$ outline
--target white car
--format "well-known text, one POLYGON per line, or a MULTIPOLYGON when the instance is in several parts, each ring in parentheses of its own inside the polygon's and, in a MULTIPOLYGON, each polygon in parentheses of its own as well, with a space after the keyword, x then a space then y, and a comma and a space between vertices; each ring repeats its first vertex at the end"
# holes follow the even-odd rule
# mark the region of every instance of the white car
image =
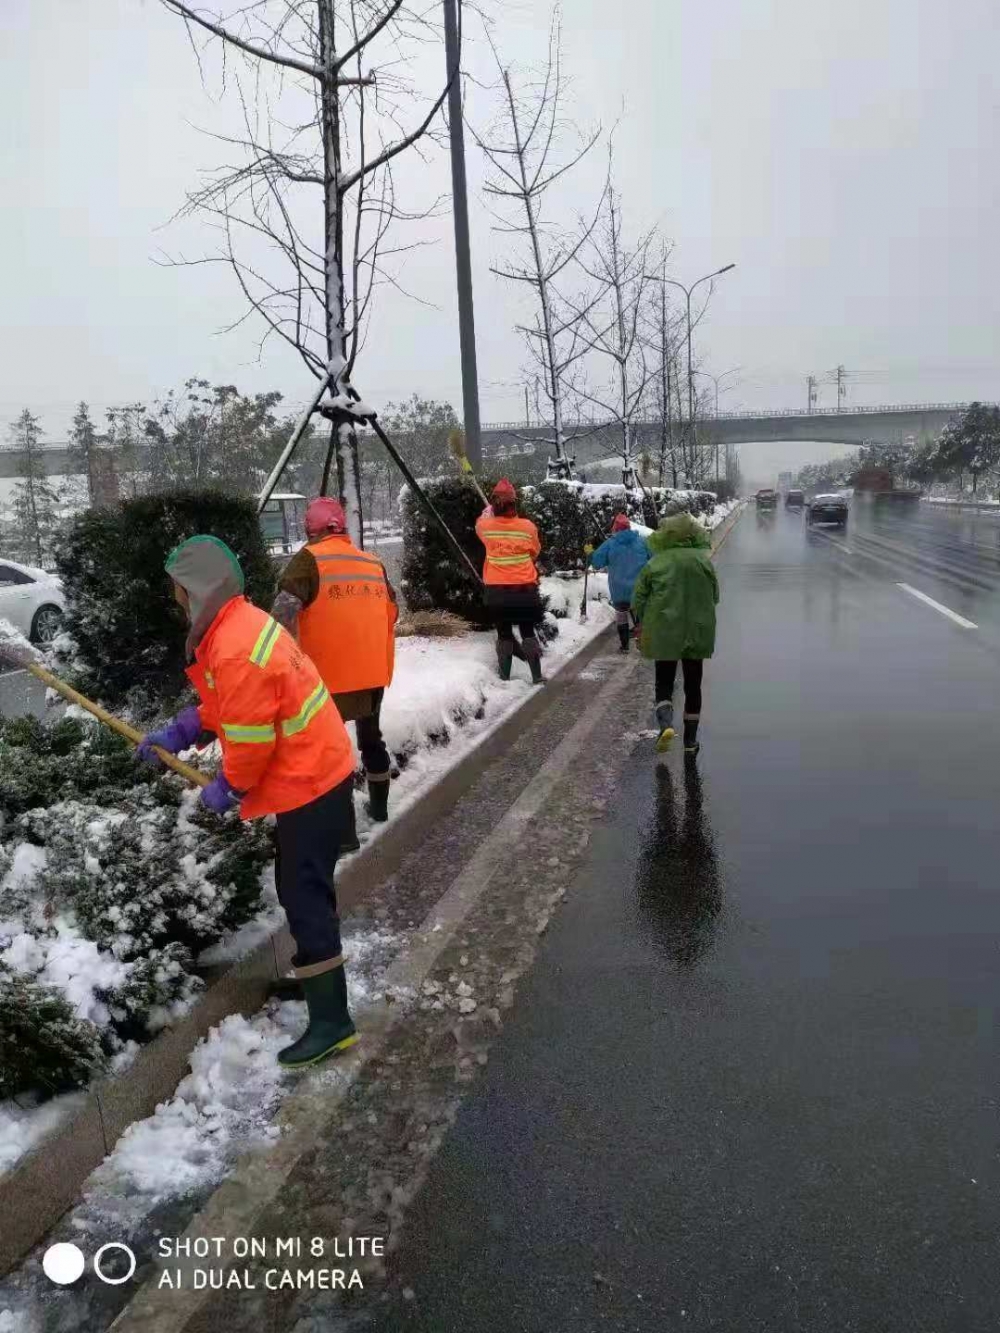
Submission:
POLYGON ((60 580, 40 569, 20 564, 0 558, 0 618, 8 621, 19 631, 33 642, 41 644, 48 643, 59 633, 65 612, 65 599, 60 580))

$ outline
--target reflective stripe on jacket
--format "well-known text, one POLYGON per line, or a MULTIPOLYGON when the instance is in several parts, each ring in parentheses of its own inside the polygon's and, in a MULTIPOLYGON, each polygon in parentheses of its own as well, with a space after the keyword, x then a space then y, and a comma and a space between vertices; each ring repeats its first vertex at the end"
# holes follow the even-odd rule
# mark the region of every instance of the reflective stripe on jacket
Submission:
POLYGON ((342 721, 316 668, 290 635, 268 615, 242 597, 233 597, 223 606, 195 650, 195 661, 187 673, 199 693, 202 725, 217 735, 222 746, 224 775, 235 789, 246 793, 239 808, 243 818, 282 813, 307 804, 343 782, 356 768, 352 748, 342 721))
POLYGON ((337 695, 389 686, 394 668, 394 629, 399 612, 382 563, 376 557, 355 547, 347 536, 333 535, 307 547, 318 567, 319 585, 317 597, 298 615, 299 642, 317 668, 330 693, 337 695))
POLYGON ((535 561, 541 550, 537 529, 531 520, 518 517, 497 517, 484 514, 477 521, 476 532, 486 551, 483 578, 486 585, 517 585, 537 583, 538 577, 535 561))

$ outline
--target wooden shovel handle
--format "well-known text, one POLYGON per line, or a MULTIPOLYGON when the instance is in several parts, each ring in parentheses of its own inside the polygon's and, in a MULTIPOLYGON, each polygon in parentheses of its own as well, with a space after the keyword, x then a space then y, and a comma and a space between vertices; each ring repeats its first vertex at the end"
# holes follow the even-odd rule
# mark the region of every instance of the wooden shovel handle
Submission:
MULTIPOLYGON (((143 739, 143 733, 108 712, 99 705, 91 701, 38 663, 25 663, 25 669, 42 682, 56 691, 66 699, 88 711, 106 726, 136 745, 143 739)), ((164 764, 196 786, 205 787, 211 782, 211 778, 159 747, 154 747, 154 751, 164 764)))

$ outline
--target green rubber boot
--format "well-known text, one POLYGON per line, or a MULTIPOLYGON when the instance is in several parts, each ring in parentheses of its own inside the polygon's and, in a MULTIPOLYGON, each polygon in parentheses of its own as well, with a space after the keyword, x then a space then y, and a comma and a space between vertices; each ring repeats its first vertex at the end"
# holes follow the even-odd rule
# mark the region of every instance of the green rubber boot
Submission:
POLYGON ((278 1063, 286 1068, 301 1068, 318 1063, 355 1045, 359 1039, 348 1009, 345 968, 341 965, 317 976, 302 978, 302 984, 309 1013, 309 1025, 304 1035, 298 1041, 278 1052, 278 1063))
POLYGON ((530 672, 533 685, 539 685, 544 683, 541 661, 541 651, 540 646, 536 638, 530 637, 522 641, 524 653, 530 672))
POLYGON ((511 673, 514 655, 513 645, 506 647, 498 647, 497 651, 498 659, 499 676, 502 681, 509 681, 511 677, 511 673))

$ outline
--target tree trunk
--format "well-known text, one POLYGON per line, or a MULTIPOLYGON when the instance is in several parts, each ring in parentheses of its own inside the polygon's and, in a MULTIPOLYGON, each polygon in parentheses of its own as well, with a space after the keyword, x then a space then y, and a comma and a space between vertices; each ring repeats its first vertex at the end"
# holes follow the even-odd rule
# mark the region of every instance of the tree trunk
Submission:
POLYGON ((518 167, 532 249, 542 316, 543 338, 543 366, 548 382, 547 393, 551 403, 556 462, 562 464, 565 458, 560 376, 546 269, 542 255, 537 221, 533 204, 532 186, 528 179, 525 149, 521 139, 520 124, 509 74, 506 70, 503 76, 507 94, 518 162, 518 167))
MULTIPOLYGON (((334 0, 317 0, 319 24, 320 65, 324 72, 320 92, 324 162, 324 288, 326 352, 329 366, 342 365, 343 369, 333 388, 338 391, 346 381, 347 357, 344 302, 344 239, 343 198, 341 192, 341 119, 335 60, 335 17, 334 0)), ((338 492, 347 512, 349 532, 356 545, 363 545, 361 478, 357 434, 350 421, 332 428, 324 476, 326 492, 334 451, 336 459, 338 492)))

